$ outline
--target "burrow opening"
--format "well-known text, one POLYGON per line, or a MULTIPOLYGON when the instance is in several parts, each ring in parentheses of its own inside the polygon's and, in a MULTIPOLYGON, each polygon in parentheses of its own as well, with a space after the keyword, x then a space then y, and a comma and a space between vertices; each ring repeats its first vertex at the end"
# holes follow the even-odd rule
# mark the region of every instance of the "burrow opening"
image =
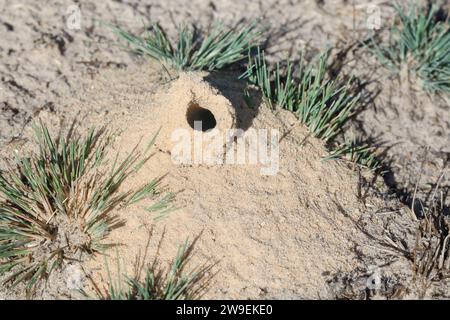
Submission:
POLYGON ((197 102, 190 102, 187 110, 186 117, 188 123, 192 129, 201 131, 205 132, 216 127, 217 123, 213 113, 209 110, 200 106, 197 102), (196 122, 202 122, 197 124, 196 122), (201 129, 200 125, 201 123, 201 129))

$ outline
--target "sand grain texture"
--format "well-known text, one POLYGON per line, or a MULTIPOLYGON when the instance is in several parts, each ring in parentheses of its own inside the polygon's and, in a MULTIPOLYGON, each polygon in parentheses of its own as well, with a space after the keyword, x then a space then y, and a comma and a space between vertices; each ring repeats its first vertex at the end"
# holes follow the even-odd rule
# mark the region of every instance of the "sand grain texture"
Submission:
MULTIPOLYGON (((327 153, 322 142, 309 136, 308 131, 289 113, 285 111, 274 113, 262 104, 253 120, 251 129, 276 129, 286 134, 280 145, 280 171, 274 176, 261 176, 260 165, 175 165, 163 145, 169 141, 165 136, 157 137, 154 155, 135 177, 131 177, 123 187, 143 185, 154 177, 165 175, 163 182, 169 191, 176 193, 175 207, 180 207, 155 224, 152 214, 141 210, 147 205, 151 205, 151 201, 120 212, 120 216, 126 220, 126 225, 113 231, 110 238, 126 247, 119 249, 121 259, 130 273, 136 256, 143 252, 148 238, 148 230, 153 227, 153 238, 157 239, 165 232, 160 254, 163 261, 169 261, 175 255, 177 246, 187 239, 198 238, 192 264, 215 263, 215 283, 206 294, 205 298, 331 298, 326 279, 330 273, 353 270, 358 263, 352 250, 356 243, 361 244, 368 240, 353 224, 365 210, 357 195, 357 174, 342 164, 321 159, 327 153)), ((141 114, 122 119, 112 124, 124 131, 117 139, 114 148, 125 154, 139 141, 149 139, 164 122, 172 105, 179 105, 181 96, 188 95, 193 86, 198 91, 208 85, 200 75, 182 76, 173 82, 170 88, 161 90, 154 96, 152 105, 145 106, 141 114)), ((204 101, 222 101, 218 92, 213 89, 203 91, 205 95, 196 97, 204 101)), ((178 116, 186 121, 186 114, 173 112, 168 126, 182 121, 173 117, 178 116)), ((218 120, 222 118, 220 112, 229 112, 212 107, 218 120)), ((100 258, 97 265, 93 264, 92 269, 100 270, 104 260, 100 258)), ((152 241, 149 253, 156 252, 157 241, 152 241)), ((233 108, 248 108, 243 101, 233 108)), ((248 110, 245 114, 251 114, 255 110, 248 110)))

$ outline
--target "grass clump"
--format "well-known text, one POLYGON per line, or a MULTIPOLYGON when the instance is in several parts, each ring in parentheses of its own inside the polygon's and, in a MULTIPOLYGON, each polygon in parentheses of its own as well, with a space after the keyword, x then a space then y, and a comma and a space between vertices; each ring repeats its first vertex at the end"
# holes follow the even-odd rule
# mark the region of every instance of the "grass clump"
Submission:
POLYGON ((331 160, 341 158, 343 158, 351 162, 368 168, 372 170, 376 170, 380 169, 381 165, 375 154, 375 147, 371 146, 366 143, 361 143, 356 140, 347 140, 336 147, 324 160, 331 160))
POLYGON ((260 32, 254 23, 235 30, 227 30, 221 25, 215 26, 208 34, 202 34, 196 29, 192 27, 180 27, 178 33, 178 40, 174 43, 170 40, 162 27, 156 24, 143 36, 135 36, 119 28, 113 28, 114 32, 120 37, 126 40, 131 46, 133 51, 139 54, 147 55, 151 58, 156 60, 165 66, 173 67, 180 71, 206 70, 211 71, 223 68, 244 58, 247 52, 254 47, 257 40, 259 38, 260 32))
MULTIPOLYGON (((120 263, 118 259, 118 277, 114 280, 111 279, 111 275, 108 268, 109 278, 110 276, 108 287, 102 290, 94 283, 95 294, 98 299, 105 300, 192 300, 200 298, 206 288, 208 281, 206 274, 210 267, 203 267, 195 269, 189 272, 185 271, 186 267, 189 262, 193 245, 189 246, 187 240, 183 245, 179 247, 178 252, 170 267, 165 269, 161 267, 156 256, 152 265, 146 268, 144 279, 141 279, 139 270, 134 277, 126 276, 123 280, 120 271, 120 263)), ((81 292, 86 297, 90 296, 85 292, 81 292)))
POLYGON ((120 226, 121 222, 112 212, 114 208, 127 205, 157 193, 158 179, 136 190, 118 191, 121 185, 148 157, 135 149, 122 161, 118 161, 117 155, 113 164, 109 165, 106 160, 107 151, 110 141, 110 136, 104 136, 101 131, 91 130, 84 139, 71 136, 54 140, 42 123, 34 128, 39 151, 28 157, 21 158, 6 171, 0 172, 0 276, 6 277, 5 283, 17 284, 24 283, 29 294, 38 281, 45 278, 65 261, 79 259, 82 255, 101 251, 110 246, 105 243, 105 239, 113 228, 120 226))
POLYGON ((378 43, 373 39, 370 47, 382 64, 394 73, 401 73, 403 68, 407 68, 420 81, 423 88, 430 93, 450 93, 450 30, 448 22, 438 21, 436 17, 437 7, 433 5, 428 9, 420 8, 417 4, 411 5, 409 9, 396 4, 394 5, 399 18, 399 25, 391 28, 389 40, 385 43, 378 43))
POLYGON ((241 75, 240 79, 247 79, 251 84, 255 85, 261 89, 265 102, 272 108, 278 107, 294 112, 302 123, 306 125, 314 136, 327 141, 333 139, 340 131, 343 125, 354 112, 355 105, 360 97, 350 94, 350 83, 342 84, 326 78, 326 62, 329 55, 328 51, 319 55, 315 63, 307 64, 303 55, 299 63, 295 68, 289 61, 282 68, 280 63, 276 64, 275 68, 270 68, 266 62, 263 52, 258 49, 257 55, 249 60, 246 72, 241 75))

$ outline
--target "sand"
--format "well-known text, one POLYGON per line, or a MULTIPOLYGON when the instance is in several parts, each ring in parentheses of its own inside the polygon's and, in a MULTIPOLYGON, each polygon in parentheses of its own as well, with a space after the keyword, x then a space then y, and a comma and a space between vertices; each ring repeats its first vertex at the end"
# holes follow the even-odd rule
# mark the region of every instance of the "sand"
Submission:
MULTIPOLYGON (((206 90, 205 99, 210 98, 224 109, 230 110, 236 128, 277 128, 286 135, 280 146, 281 161, 279 174, 263 177, 258 166, 175 166, 167 152, 171 149, 162 130, 151 160, 140 175, 129 181, 130 186, 167 173, 164 182, 165 190, 176 192, 176 205, 181 207, 156 223, 154 215, 143 211, 144 203, 128 211, 118 212, 128 220, 125 227, 114 231, 110 238, 126 245, 121 251, 127 270, 148 238, 148 228, 154 228, 149 255, 154 257, 156 244, 165 228, 166 232, 161 251, 163 262, 172 259, 180 242, 198 237, 193 264, 214 263, 214 281, 205 298, 330 298, 342 295, 344 278, 359 279, 364 283, 371 275, 368 266, 374 264, 405 288, 414 287, 410 262, 399 254, 386 254, 380 242, 388 235, 394 238, 412 251, 417 223, 396 199, 386 198, 385 187, 382 193, 370 192, 368 197, 361 197, 361 177, 344 163, 321 161, 327 150, 320 141, 308 136, 307 130, 297 123, 293 116, 285 112, 274 114, 263 105, 257 91, 252 91, 252 106, 247 106, 242 96, 246 84, 235 80, 235 71, 195 75, 205 81, 171 82, 160 68, 113 45, 115 38, 107 28, 99 26, 95 19, 118 23, 133 32, 143 31, 141 20, 159 20, 172 36, 178 22, 195 22, 204 27, 220 19, 227 25, 233 25, 242 18, 262 17, 270 26, 268 58, 272 61, 289 55, 295 58, 301 48, 306 48, 309 55, 331 44, 337 67, 343 55, 347 59, 341 72, 353 71, 360 80, 375 80, 374 93, 381 85, 382 89, 350 125, 354 135, 378 142, 385 148, 391 176, 386 180, 393 191, 404 191, 409 195, 422 167, 426 169, 420 182, 435 182, 447 158, 450 135, 448 103, 429 99, 419 92, 406 104, 399 102, 398 79, 391 79, 383 69, 372 63, 374 70, 366 68, 367 53, 354 44, 368 35, 361 1, 321 1, 264 1, 248 3, 224 1, 149 1, 105 2, 83 1, 81 30, 71 30, 66 27, 65 20, 71 1, 50 1, 44 6, 32 0, 20 2, 5 1, 0 4, 0 34, 3 40, 0 46, 0 138, 2 158, 33 150, 31 124, 39 117, 55 132, 67 130, 75 119, 75 129, 82 133, 92 126, 108 125, 122 130, 113 147, 125 153, 140 137, 149 138, 164 123, 182 121, 180 114, 169 112, 170 107, 190 108, 184 102, 192 99, 190 91, 183 90, 195 83, 206 90), (408 228, 383 231, 388 220, 408 228), (428 164, 423 165, 422 150, 428 147, 428 164), (167 95, 178 84, 178 95, 167 95)), ((90 286, 83 273, 76 280, 68 278, 81 266, 69 264, 35 298, 76 298, 73 287, 90 286)), ((94 261, 83 261, 85 272, 101 282, 104 273, 103 256, 97 256, 94 261)), ((392 11, 388 1, 374 1, 381 6, 383 19, 390 20, 392 11)), ((1 288, 0 297, 21 297, 21 292, 5 292, 1 288)), ((211 104, 200 99, 203 106, 211 108, 211 104)), ((366 289, 357 285, 357 295, 366 289)))
MULTIPOLYGON (((0 33, 2 37, 0 48, 0 144, 5 145, 12 139, 20 139, 23 127, 39 115, 41 111, 76 116, 78 110, 71 109, 69 101, 75 96, 83 96, 85 82, 108 70, 130 68, 137 60, 113 44, 118 40, 106 27, 99 25, 99 21, 115 23, 132 32, 143 32, 143 21, 159 21, 172 37, 179 23, 193 23, 204 28, 217 21, 232 26, 242 19, 249 21, 260 17, 265 25, 270 26, 267 43, 269 60, 284 59, 289 56, 295 59, 302 48, 307 48, 308 56, 326 47, 332 47, 336 58, 336 73, 343 65, 363 82, 375 84, 370 90, 375 93, 381 90, 352 124, 352 135, 379 145, 390 174, 386 181, 392 188, 405 191, 406 198, 413 192, 419 172, 423 171, 421 185, 435 182, 448 158, 449 132, 449 113, 448 102, 418 99, 412 98, 413 105, 400 103, 402 94, 398 93, 398 79, 391 79, 389 73, 368 58, 367 52, 357 45, 371 34, 367 27, 367 5, 378 5, 380 10, 380 22, 384 25, 389 25, 393 12, 390 1, 345 1, 337 0, 315 1, 306 0, 300 1, 270 0, 249 3, 223 0, 198 0, 187 2, 179 0, 159 1, 83 1, 80 5, 80 28, 68 28, 66 22, 73 10, 73 2, 66 0, 51 0, 42 5, 32 0, 20 1, 6 0, 1 3, 0 33)), ((440 0, 435 2, 448 9, 448 1, 440 0)))
MULTIPOLYGON (((215 285, 206 293, 205 298, 330 298, 325 275, 341 270, 350 271, 356 267, 357 261, 352 249, 354 245, 368 240, 354 225, 353 220, 357 220, 366 209, 357 197, 357 176, 355 172, 339 163, 322 161, 326 151, 321 141, 310 137, 307 130, 299 124, 293 115, 283 111, 273 114, 266 106, 260 106, 255 110, 248 109, 243 100, 233 108, 243 108, 241 114, 257 113, 248 129, 277 129, 285 136, 280 145, 280 161, 278 174, 270 176, 261 175, 261 165, 238 164, 210 165, 179 165, 173 161, 168 146, 170 133, 162 129, 156 141, 156 151, 148 164, 143 167, 137 176, 127 181, 123 188, 144 184, 151 177, 167 175, 162 179, 168 190, 177 194, 174 205, 179 208, 155 223, 151 214, 142 211, 142 207, 149 206, 151 202, 121 212, 120 216, 126 219, 126 226, 111 233, 111 239, 125 246, 120 252, 120 259, 127 262, 133 260, 145 247, 148 228, 153 227, 153 236, 157 238, 165 231, 164 242, 160 252, 162 259, 171 260, 177 247, 183 240, 199 237, 195 246, 196 255, 193 263, 214 263, 215 285)), ((120 119, 117 127, 124 131, 117 140, 116 149, 126 153, 142 137, 149 139, 160 125, 174 128, 187 122, 185 108, 190 102, 182 97, 195 93, 195 99, 211 107, 217 120, 217 128, 229 123, 219 120, 227 116, 229 109, 219 109, 215 102, 225 98, 207 84, 201 75, 191 75, 182 76, 173 82, 167 92, 158 92, 146 107, 147 111, 126 120, 120 119), (173 105, 184 111, 167 113, 173 105), (180 100, 187 104, 183 110, 180 100)), ((104 263, 100 258, 98 268, 104 263)), ((150 252, 156 249, 151 245, 150 252)))
MULTIPOLYGON (((181 75, 179 79, 169 82, 162 77, 158 65, 146 64, 130 70, 110 70, 87 85, 82 98, 70 101, 80 112, 74 128, 82 134, 88 127, 107 125, 118 132, 112 146, 123 158, 138 142, 143 149, 156 132, 160 132, 152 149, 153 155, 139 173, 130 177, 122 187, 128 189, 145 183, 156 177, 163 177, 161 191, 175 193, 174 210, 160 218, 159 214, 147 212, 143 208, 153 205, 154 199, 149 199, 131 207, 114 212, 126 221, 124 226, 113 231, 108 238, 108 242, 118 244, 117 250, 111 249, 104 255, 96 255, 77 263, 69 262, 38 289, 34 299, 81 298, 76 289, 92 290, 91 278, 102 289, 108 279, 105 261, 115 276, 118 252, 121 273, 134 274, 137 259, 146 253, 148 263, 157 256, 164 267, 176 256, 179 245, 196 240, 190 267, 209 266, 211 281, 202 298, 234 298, 321 299, 341 297, 350 288, 356 297, 366 291, 365 283, 372 274, 367 265, 377 266, 382 274, 395 279, 404 290, 403 297, 415 285, 412 263, 399 252, 384 253, 386 232, 395 239, 405 239, 406 250, 413 250, 416 224, 408 211, 396 200, 383 198, 360 183, 371 178, 371 172, 359 172, 344 161, 323 161, 327 151, 323 142, 310 136, 307 129, 299 123, 293 114, 282 110, 273 111, 264 105, 258 92, 248 88, 252 99, 244 99, 245 82, 237 80, 234 72, 216 74, 200 73, 181 75), (170 131, 161 127, 175 128, 179 125, 192 132, 186 112, 194 99, 203 108, 213 110, 215 118, 224 120, 225 126, 218 122, 217 127, 241 129, 248 131, 261 129, 278 130, 281 138, 279 148, 279 171, 273 175, 260 174, 266 165, 245 164, 241 165, 179 164, 171 158, 170 131), (391 220, 397 221, 395 225, 412 225, 407 229, 385 228, 391 220), (356 280, 350 287, 346 283, 346 276, 356 280), (230 111, 235 121, 228 122, 230 111), (137 82, 131 89, 129 84, 132 80, 137 82), (173 106, 183 110, 177 113, 173 106)), ((31 126, 25 126, 21 142, 1 149, 3 159, 34 149, 31 126)), ((42 112, 39 117, 48 124, 54 134, 68 130, 72 122, 50 112, 42 112)), ((4 298, 24 297, 19 288, 2 294, 4 298)), ((419 297, 412 289, 411 297, 419 297)))
MULTIPOLYGON (((67 100, 83 92, 83 84, 87 78, 95 78, 98 73, 113 69, 130 68, 137 60, 113 44, 117 39, 106 27, 99 25, 99 21, 116 23, 133 32, 143 32, 142 21, 159 21, 172 37, 179 23, 194 23, 204 28, 219 20, 232 26, 242 19, 249 21, 259 18, 270 27, 267 43, 269 60, 284 59, 289 55, 294 60, 305 47, 310 55, 326 47, 332 47, 337 58, 335 66, 349 66, 351 71, 363 82, 376 82, 371 92, 377 92, 382 86, 382 92, 375 97, 354 123, 352 135, 379 145, 391 174, 386 181, 393 188, 406 191, 406 197, 412 192, 417 181, 413 178, 425 169, 420 185, 435 182, 448 158, 449 132, 448 101, 418 100, 414 98, 415 93, 399 94, 398 89, 401 85, 376 63, 367 67, 367 52, 356 45, 369 36, 371 31, 367 29, 367 5, 378 5, 380 10, 380 22, 389 26, 393 12, 390 1, 345 1, 337 0, 315 1, 287 1, 281 0, 257 1, 250 4, 225 0, 184 2, 179 0, 161 1, 84 1, 80 5, 80 28, 67 28, 66 21, 73 10, 73 2, 66 0, 51 0, 44 7, 32 0, 17 2, 10 0, 1 2, 0 34, 3 40, 0 46, 0 71, 2 82, 0 93, 0 144, 6 144, 12 139, 20 138, 22 128, 42 111, 76 115, 75 111, 70 109, 67 100), (400 103, 401 95, 413 95, 413 106, 400 103)), ((435 2, 449 8, 446 0, 440 0, 435 2)))

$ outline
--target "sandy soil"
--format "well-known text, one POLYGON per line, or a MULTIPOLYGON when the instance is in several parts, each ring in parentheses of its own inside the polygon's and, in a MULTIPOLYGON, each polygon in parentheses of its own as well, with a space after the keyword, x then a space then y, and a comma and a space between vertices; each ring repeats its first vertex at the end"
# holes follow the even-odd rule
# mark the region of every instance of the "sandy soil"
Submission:
MULTIPOLYGON (((386 229, 393 242, 401 241, 406 250, 414 249, 416 224, 408 211, 396 200, 387 201, 361 187, 359 174, 342 162, 322 161, 327 152, 322 142, 309 136, 307 130, 296 121, 294 116, 284 111, 274 114, 263 105, 249 108, 242 97, 244 83, 233 81, 235 74, 221 74, 220 79, 211 80, 209 74, 183 76, 175 82, 167 83, 159 77, 158 68, 151 64, 130 68, 136 72, 140 69, 137 83, 130 92, 128 84, 136 76, 128 70, 109 70, 98 76, 83 93, 85 100, 77 99, 73 101, 80 114, 76 128, 81 132, 94 125, 108 124, 109 128, 121 130, 113 146, 123 157, 140 141, 148 141, 164 122, 169 127, 185 120, 185 127, 190 129, 182 103, 187 103, 186 97, 194 97, 206 109, 209 101, 216 101, 215 116, 220 120, 222 112, 229 113, 228 104, 233 105, 236 127, 261 128, 276 128, 285 136, 280 146, 280 171, 274 176, 261 175, 261 166, 247 165, 233 166, 175 165, 168 153, 169 131, 161 130, 155 145, 153 156, 142 170, 123 185, 124 189, 143 184, 156 177, 163 176, 163 190, 176 193, 174 205, 177 209, 156 222, 158 215, 143 211, 154 200, 147 200, 133 207, 115 212, 126 222, 124 226, 113 231, 109 238, 110 242, 121 245, 117 249, 85 260, 81 263, 68 263, 39 288, 35 298, 81 298, 74 289, 92 290, 91 278, 100 287, 105 286, 109 278, 105 265, 106 261, 115 279, 118 252, 121 273, 134 274, 137 259, 147 253, 148 263, 157 255, 164 266, 176 255, 177 247, 187 239, 196 240, 190 267, 209 265, 212 279, 204 298, 260 298, 311 299, 343 297, 351 287, 353 295, 357 296, 366 291, 365 283, 371 274, 366 266, 382 266, 380 273, 403 290, 401 296, 418 297, 411 262, 392 248, 385 254, 386 229), (360 281, 349 286, 346 277, 360 281), (111 109, 111 92, 114 92, 115 107, 111 109), (175 110, 168 119, 167 109, 175 110), (182 109, 178 113, 172 106, 182 109)), ((23 135, 25 143, 2 149, 2 157, 33 149, 31 126, 26 126, 23 135)), ((68 130, 70 122, 60 122, 60 116, 51 112, 42 112, 40 118, 51 124, 53 133, 68 130)), ((2 294, 4 298, 24 297, 20 287, 2 294)), ((379 294, 392 295, 392 286, 379 294)), ((258 102, 258 97, 256 92, 252 100, 258 102)))
MULTIPOLYGON (((364 1, 324 1, 260 1, 248 3, 222 0, 166 1, 78 1, 81 8, 81 29, 75 30, 67 28, 66 19, 72 1, 7 1, 0 2, 0 80, 0 145, 4 158, 16 150, 30 149, 31 123, 38 118, 44 119, 55 132, 66 129, 75 118, 80 132, 93 125, 109 124, 124 129, 123 139, 132 139, 157 126, 147 108, 162 108, 155 104, 170 87, 165 74, 158 68, 116 46, 113 34, 97 21, 116 23, 136 33, 143 30, 142 21, 159 21, 172 35, 180 22, 193 22, 205 28, 212 22, 220 20, 229 25, 258 18, 270 25, 268 49, 270 59, 296 57, 302 47, 313 53, 327 46, 334 46, 336 72, 348 73, 350 69, 363 81, 375 81, 366 88, 372 92, 380 91, 349 126, 351 134, 376 142, 384 148, 390 174, 385 180, 393 190, 411 192, 421 171, 421 184, 435 181, 449 157, 450 127, 448 103, 429 98, 411 88, 406 100, 397 79, 392 79, 354 43, 370 35, 366 29, 364 11, 359 7, 364 1), (338 62, 341 57, 346 58, 342 66, 338 62)), ((364 204, 359 197, 357 174, 340 163, 325 163, 319 160, 326 151, 319 141, 309 138, 300 153, 292 145, 302 141, 306 134, 304 128, 296 127, 282 146, 285 157, 281 175, 273 179, 264 179, 249 168, 173 168, 162 151, 156 154, 153 164, 165 164, 145 169, 153 176, 168 171, 167 186, 177 191, 183 189, 177 200, 183 208, 156 225, 155 238, 166 228, 166 248, 161 257, 166 260, 173 256, 177 245, 187 237, 193 238, 203 231, 195 262, 217 261, 216 283, 206 297, 219 298, 330 298, 345 290, 342 277, 358 269, 367 270, 367 264, 381 265, 378 241, 373 242, 366 232, 384 237, 382 230, 388 221, 410 226, 405 230, 391 231, 397 236, 414 233, 416 224, 407 211, 397 211, 402 206, 395 200, 383 201, 373 195, 364 204), (374 214, 389 208, 382 217, 374 214)), ((132 211, 129 224, 114 236, 133 248, 123 253, 130 260, 147 240, 146 228, 137 228, 147 216, 132 211)), ((207 78, 234 107, 243 103, 233 92, 241 92, 243 84, 214 75, 207 78)), ((395 275, 397 283, 406 283, 413 278, 407 260, 393 254, 395 262, 383 269, 386 275, 395 275)), ((275 116, 264 111, 255 116, 254 126, 272 125, 283 129, 292 119, 289 115, 275 116)), ((67 288, 67 277, 62 278, 53 289, 41 294, 42 298, 74 297, 67 288)), ((381 6, 383 21, 390 19, 392 11, 388 1, 371 1, 381 6)), ((102 271, 93 263, 89 272, 100 279, 102 271)), ((413 248, 413 239, 406 241, 413 248)), ((74 281, 85 283, 85 278, 74 281)), ((6 297, 14 297, 10 291, 6 297)))
MULTIPOLYGON (((69 1, 48 1, 43 5, 33 1, 6 1, 1 2, 0 33, 3 39, 0 45, 0 72, 2 85, 0 92, 0 143, 5 144, 13 138, 19 138, 24 125, 44 110, 61 112, 70 115, 75 111, 68 109, 67 99, 80 94, 84 78, 91 78, 106 69, 126 68, 135 63, 134 58, 114 45, 115 38, 106 26, 99 25, 99 21, 121 25, 134 32, 143 31, 142 21, 159 21, 172 35, 179 23, 194 23, 205 28, 213 22, 219 20, 231 26, 240 21, 259 18, 270 27, 267 44, 270 59, 298 56, 300 48, 307 48, 312 52, 328 46, 342 49, 341 54, 349 51, 348 61, 356 61, 356 68, 367 72, 366 56, 361 56, 361 50, 349 49, 357 41, 363 40, 369 33, 365 27, 366 19, 364 4, 380 4, 382 21, 387 24, 393 13, 388 1, 255 1, 250 3, 232 2, 224 0, 210 1, 198 0, 188 3, 176 0, 166 1, 79 1, 81 11, 80 30, 69 29, 66 23, 73 3, 69 1)), ((393 174, 388 181, 394 188, 411 190, 416 181, 411 181, 411 171, 417 177, 425 152, 429 154, 422 184, 435 181, 448 157, 449 133, 448 103, 412 99, 417 106, 405 106, 399 96, 397 80, 387 80, 388 76, 383 70, 378 70, 378 75, 362 71, 357 75, 364 81, 376 79, 383 88, 381 93, 356 122, 354 135, 376 142, 386 151, 386 159, 393 174)))
MULTIPOLYGON (((175 206, 181 208, 154 225, 154 234, 157 238, 165 229, 165 244, 160 250, 162 259, 170 259, 175 253, 176 245, 184 238, 194 239, 199 236, 196 246, 198 263, 210 261, 217 264, 217 284, 204 296, 210 298, 327 298, 331 297, 324 275, 342 270, 349 271, 356 268, 357 260, 351 249, 357 243, 370 242, 354 225, 353 220, 357 220, 367 210, 357 198, 357 177, 354 172, 335 162, 324 162, 321 158, 326 152, 320 140, 308 138, 308 131, 296 124, 296 118, 284 111, 275 116, 269 109, 260 106, 249 127, 253 129, 278 129, 282 135, 287 134, 280 146, 280 171, 272 176, 264 176, 261 172, 262 165, 175 165, 169 153, 170 131, 166 133, 162 130, 156 142, 157 153, 135 178, 127 182, 128 187, 143 184, 149 177, 168 174, 163 180, 171 192, 177 193, 175 206)), ((194 93, 194 98, 205 107, 217 100, 218 93, 211 90, 206 90, 200 77, 192 75, 175 81, 167 93, 155 95, 148 110, 127 120, 119 120, 118 128, 128 128, 117 141, 117 149, 125 152, 133 147, 133 143, 143 137, 149 139, 162 123, 169 128, 173 125, 180 126, 180 119, 186 123, 186 113, 181 104, 187 102, 181 97, 194 93), (167 118, 166 110, 172 110, 171 106, 176 106, 167 118)), ((135 256, 144 249, 147 230, 141 225, 150 223, 149 214, 134 208, 120 214, 127 219, 127 226, 116 230, 110 237, 127 246, 119 256, 125 261, 133 261, 135 256)), ((213 110, 219 126, 228 122, 219 120, 230 111, 216 102, 213 110)), ((247 108, 242 98, 240 103, 233 107, 245 109, 239 114, 249 115, 256 112, 247 108)), ((230 94, 235 95, 235 101, 241 93, 233 88, 228 88, 230 94)), ((104 262, 100 258, 99 267, 104 262)))

